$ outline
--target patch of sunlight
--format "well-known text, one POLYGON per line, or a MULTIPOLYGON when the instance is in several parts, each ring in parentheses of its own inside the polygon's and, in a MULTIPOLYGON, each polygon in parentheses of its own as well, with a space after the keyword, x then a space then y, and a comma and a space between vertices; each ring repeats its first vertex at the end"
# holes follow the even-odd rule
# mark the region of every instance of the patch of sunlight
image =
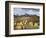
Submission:
POLYGON ((20 25, 23 25, 22 21, 21 23, 20 21, 20 25))

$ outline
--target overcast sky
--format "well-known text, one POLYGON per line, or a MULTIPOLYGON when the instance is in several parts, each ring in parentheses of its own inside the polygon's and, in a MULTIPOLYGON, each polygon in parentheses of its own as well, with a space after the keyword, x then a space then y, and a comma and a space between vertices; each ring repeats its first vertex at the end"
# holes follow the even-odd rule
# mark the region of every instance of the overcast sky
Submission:
POLYGON ((27 14, 30 15, 35 15, 39 16, 40 9, 28 8, 14 8, 14 15, 19 15, 19 16, 27 14))

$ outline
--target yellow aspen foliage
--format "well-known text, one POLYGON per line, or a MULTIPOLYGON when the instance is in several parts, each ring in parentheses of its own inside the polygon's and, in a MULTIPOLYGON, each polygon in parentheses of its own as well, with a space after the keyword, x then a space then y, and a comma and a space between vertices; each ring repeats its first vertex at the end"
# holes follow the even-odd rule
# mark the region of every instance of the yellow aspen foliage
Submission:
POLYGON ((27 22, 27 21, 26 19, 24 24, 28 23, 27 22))
POLYGON ((18 25, 14 28, 18 29, 21 29, 21 26, 18 25))
POLYGON ((28 24, 33 26, 33 22, 28 22, 30 23, 28 24))
POLYGON ((20 23, 15 24, 18 25, 20 25, 20 23))
POLYGON ((23 25, 22 21, 21 23, 20 21, 20 25, 23 25))
POLYGON ((36 29, 39 28, 38 23, 35 23, 34 25, 34 29, 35 27, 36 29))
POLYGON ((33 22, 29 22, 29 28, 33 28, 33 22))

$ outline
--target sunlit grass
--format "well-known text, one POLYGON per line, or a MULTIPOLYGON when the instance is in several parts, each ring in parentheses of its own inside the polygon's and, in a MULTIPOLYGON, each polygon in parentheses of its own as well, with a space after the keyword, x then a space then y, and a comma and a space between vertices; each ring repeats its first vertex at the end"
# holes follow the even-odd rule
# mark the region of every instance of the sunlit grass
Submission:
POLYGON ((37 18, 35 17, 34 21, 35 20, 34 24, 30 17, 19 17, 15 19, 14 22, 14 29, 19 29, 17 30, 22 29, 39 29, 39 24, 40 26, 39 21, 37 23, 35 19, 37 18))
POLYGON ((23 23, 22 22, 18 23, 14 23, 16 24, 16 27, 14 28, 18 29, 22 29, 20 28, 26 29, 24 28, 29 29, 38 29, 39 27, 38 23, 34 23, 34 24, 33 26, 33 22, 30 22, 26 24, 27 23, 23 23))

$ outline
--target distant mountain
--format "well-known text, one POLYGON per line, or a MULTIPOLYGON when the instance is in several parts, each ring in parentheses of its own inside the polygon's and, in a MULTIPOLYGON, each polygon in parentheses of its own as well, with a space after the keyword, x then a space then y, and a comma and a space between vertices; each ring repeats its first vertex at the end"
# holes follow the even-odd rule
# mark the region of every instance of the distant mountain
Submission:
POLYGON ((30 15, 26 13, 25 15, 17 15, 19 14, 15 15, 13 16, 38 16, 36 15, 30 15))

